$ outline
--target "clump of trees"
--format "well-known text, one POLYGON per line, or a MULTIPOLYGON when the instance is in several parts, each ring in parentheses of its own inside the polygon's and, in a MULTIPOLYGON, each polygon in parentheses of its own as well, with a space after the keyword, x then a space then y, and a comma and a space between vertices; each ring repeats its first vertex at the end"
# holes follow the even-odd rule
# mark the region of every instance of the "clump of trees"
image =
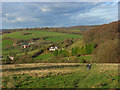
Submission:
POLYGON ((34 58, 43 53, 44 51, 44 49, 40 49, 31 56, 34 58))
POLYGON ((66 39, 66 40, 62 42, 62 45, 66 48, 71 45, 73 44, 73 39, 66 39))
POLYGON ((94 50, 96 46, 96 44, 86 44, 85 46, 73 48, 71 50, 71 55, 73 56, 77 55, 78 56, 88 54, 92 54, 92 53, 94 50))
POLYGON ((55 50, 54 52, 54 56, 56 56, 60 55, 62 57, 69 57, 70 56, 70 52, 66 50, 61 50, 63 49, 59 50, 55 50))
POLYGON ((7 55, 3 55, 2 62, 2 64, 14 64, 14 61, 16 57, 16 54, 12 52, 8 52, 10 53, 7 55), (10 57, 13 57, 13 60, 10 59, 10 57))
POLYGON ((11 64, 11 61, 8 55, 7 55, 5 56, 4 56, 2 60, 2 64, 11 64))
POLYGON ((12 62, 12 63, 16 64, 29 63, 33 63, 34 61, 33 57, 30 55, 28 55, 27 53, 24 55, 20 55, 15 58, 12 62))

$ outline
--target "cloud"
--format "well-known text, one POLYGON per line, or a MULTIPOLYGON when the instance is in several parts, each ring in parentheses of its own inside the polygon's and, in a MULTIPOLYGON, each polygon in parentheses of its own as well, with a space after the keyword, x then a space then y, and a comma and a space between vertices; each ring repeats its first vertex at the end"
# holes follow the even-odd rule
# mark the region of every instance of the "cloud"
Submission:
POLYGON ((3 21, 4 21, 8 23, 10 23, 21 22, 25 20, 23 17, 19 17, 15 14, 6 13, 4 17, 3 16, 3 21))
POLYGON ((118 9, 117 3, 103 3, 97 6, 92 8, 92 9, 87 12, 83 13, 79 13, 75 16, 73 17, 77 19, 76 20, 80 19, 81 18, 85 18, 83 19, 87 21, 85 22, 91 22, 95 24, 95 23, 95 21, 98 21, 96 24, 101 24, 108 23, 113 21, 117 21, 118 19, 118 12, 117 7, 118 9), (89 18, 91 19, 88 19, 89 18), (104 21, 101 21, 102 20, 104 21), (102 22, 99 22, 100 21, 102 22))
POLYGON ((26 27, 38 27, 55 26, 59 26, 57 27, 64 26, 82 25, 93 24, 99 24, 106 23, 117 20, 117 3, 107 2, 106 3, 100 2, 76 2, 78 3, 73 2, 69 3, 67 2, 61 3, 63 2, 56 3, 58 2, 40 2, 36 3, 30 2, 31 3, 25 2, 13 3, 5 2, 7 3, 3 3, 2 13, 3 21, 3 28, 9 28, 26 27))

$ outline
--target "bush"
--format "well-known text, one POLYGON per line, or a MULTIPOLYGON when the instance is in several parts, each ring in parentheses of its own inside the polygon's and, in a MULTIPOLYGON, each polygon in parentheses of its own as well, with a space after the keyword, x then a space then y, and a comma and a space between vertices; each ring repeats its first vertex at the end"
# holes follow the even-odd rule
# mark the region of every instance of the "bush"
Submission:
POLYGON ((3 59, 5 60, 2 60, 2 64, 11 64, 11 60, 10 60, 9 56, 4 56, 3 59))
POLYGON ((44 51, 45 50, 41 49, 39 50, 32 55, 33 59, 34 58, 43 53, 44 51))
POLYGON ((80 57, 79 63, 85 63, 87 61, 85 59, 81 58, 80 57))
POLYGON ((29 63, 33 63, 33 59, 32 56, 28 55, 23 55, 25 56, 19 56, 15 58, 16 59, 12 61, 16 64, 29 63))
POLYGON ((94 44, 86 44, 85 46, 72 48, 71 51, 71 55, 73 56, 77 55, 78 56, 88 54, 92 54, 92 53, 96 47, 98 45, 94 44))

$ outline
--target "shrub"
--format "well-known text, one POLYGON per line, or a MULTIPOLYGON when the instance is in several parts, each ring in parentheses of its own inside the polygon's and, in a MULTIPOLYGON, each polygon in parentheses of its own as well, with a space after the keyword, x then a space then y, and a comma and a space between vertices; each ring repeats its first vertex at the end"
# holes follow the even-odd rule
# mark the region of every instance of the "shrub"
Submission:
POLYGON ((33 63, 33 59, 32 56, 28 55, 23 55, 25 56, 19 56, 15 58, 14 63, 16 64, 29 63, 33 63))
POLYGON ((85 59, 81 58, 80 57, 79 63, 85 63, 87 61, 85 59))
POLYGON ((2 64, 10 64, 11 62, 10 58, 8 57, 10 56, 4 56, 4 58, 3 56, 4 60, 2 60, 2 64))
POLYGON ((41 49, 39 50, 32 55, 33 59, 34 58, 43 53, 44 51, 45 50, 41 49))

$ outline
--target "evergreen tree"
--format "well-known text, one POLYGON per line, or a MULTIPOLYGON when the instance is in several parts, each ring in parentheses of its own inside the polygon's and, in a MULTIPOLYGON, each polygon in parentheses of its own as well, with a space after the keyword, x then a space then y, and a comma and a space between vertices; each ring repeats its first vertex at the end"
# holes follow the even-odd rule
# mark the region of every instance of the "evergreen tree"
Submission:
POLYGON ((95 46, 95 45, 96 44, 92 44, 91 47, 91 55, 94 50, 95 46))
POLYGON ((5 57, 6 61, 5 63, 8 64, 10 64, 11 60, 10 60, 9 56, 7 56, 5 57))
POLYGON ((57 56, 58 54, 58 50, 55 50, 54 55, 57 56))
POLYGON ((72 48, 71 51, 71 55, 74 56, 75 55, 74 52, 74 48, 72 48))
POLYGON ((81 54, 86 54, 86 46, 84 46, 82 50, 84 52, 81 54))
POLYGON ((58 54, 62 54, 62 50, 61 48, 58 54))
POLYGON ((74 52, 76 56, 78 49, 78 47, 76 47, 74 52))
POLYGON ((82 47, 80 47, 79 50, 79 54, 82 55, 82 47))

